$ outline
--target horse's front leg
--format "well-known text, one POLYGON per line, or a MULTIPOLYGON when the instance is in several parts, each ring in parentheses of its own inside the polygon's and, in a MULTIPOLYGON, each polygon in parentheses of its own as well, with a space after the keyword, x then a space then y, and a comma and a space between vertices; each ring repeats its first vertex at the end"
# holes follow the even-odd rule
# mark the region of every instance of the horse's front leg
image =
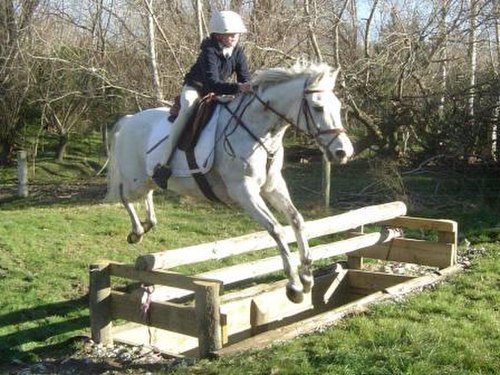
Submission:
POLYGON ((300 278, 302 282, 305 294, 310 292, 314 283, 312 271, 312 256, 310 252, 308 241, 305 232, 305 224, 302 216, 293 204, 285 181, 279 172, 269 178, 267 183, 264 187, 262 193, 272 206, 281 212, 284 213, 294 232, 296 238, 300 256, 301 267, 299 271, 300 278))
POLYGON ((289 280, 286 293, 289 300, 295 303, 299 303, 303 301, 303 287, 297 271, 297 266, 294 261, 288 245, 285 239, 283 228, 275 218, 260 195, 260 188, 254 181, 247 178, 243 182, 235 184, 228 184, 228 190, 230 195, 246 212, 266 229, 276 242, 281 255, 285 272, 289 280))
POLYGON ((145 233, 151 230, 157 224, 157 220, 155 212, 153 200, 153 196, 154 190, 151 190, 147 193, 145 201, 146 215, 146 221, 141 223, 143 227, 144 233, 145 233))
POLYGON ((121 201, 128 213, 131 221, 132 227, 131 231, 127 237, 127 241, 132 244, 133 243, 138 243, 141 241, 145 231, 143 227, 135 209, 132 203, 128 199, 124 193, 123 188, 123 184, 120 184, 119 190, 120 192, 120 197, 121 201))

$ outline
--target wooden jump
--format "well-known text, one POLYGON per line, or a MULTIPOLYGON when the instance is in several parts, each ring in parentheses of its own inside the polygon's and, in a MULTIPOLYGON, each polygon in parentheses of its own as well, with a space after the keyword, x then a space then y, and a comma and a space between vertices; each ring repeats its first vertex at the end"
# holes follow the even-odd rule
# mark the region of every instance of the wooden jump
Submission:
MULTIPOLYGON (((276 245, 266 231, 229 239, 141 256, 131 265, 104 260, 90 266, 90 305, 91 333, 94 341, 109 344, 115 341, 141 345, 151 345, 166 353, 179 356, 208 356, 229 354, 256 345, 266 345, 276 339, 277 332, 283 332, 283 338, 303 333, 320 322, 324 324, 393 294, 406 292, 424 284, 435 282, 456 269, 457 223, 453 221, 410 217, 406 216, 406 206, 401 201, 371 206, 306 223, 306 230, 309 240, 342 232, 349 232, 348 238, 313 246, 311 252, 315 261, 346 255, 348 268, 341 268, 338 263, 315 272, 315 286, 300 304, 290 303, 285 294, 286 280, 260 284, 235 291, 227 291, 232 285, 253 282, 258 277, 282 270, 282 263, 279 255, 189 276, 169 271, 173 267, 263 250, 276 245), (364 258, 413 263, 434 267, 440 271, 431 278, 421 278, 366 271, 362 270, 364 258), (141 289, 126 292, 111 285, 115 277, 154 287, 154 291, 141 289), (433 234, 433 240, 412 239, 404 236, 401 228, 419 229, 433 234), (359 229, 371 223, 377 231, 366 233, 359 229), (125 325, 113 327, 112 321, 119 319, 129 321, 125 325), (143 301, 149 301, 149 309, 145 313, 143 301)), ((286 227, 286 235, 289 242, 295 241, 291 228, 286 227)))

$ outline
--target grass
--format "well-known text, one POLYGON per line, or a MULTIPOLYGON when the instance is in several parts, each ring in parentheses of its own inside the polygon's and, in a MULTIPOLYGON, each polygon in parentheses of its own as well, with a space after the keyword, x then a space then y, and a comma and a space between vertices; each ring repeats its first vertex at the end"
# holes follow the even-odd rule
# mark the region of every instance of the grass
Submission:
POLYGON ((500 245, 488 245, 487 255, 475 263, 468 272, 454 277, 451 281, 402 301, 386 303, 374 307, 369 314, 359 315, 343 321, 336 326, 317 334, 299 338, 287 343, 278 343, 269 348, 217 361, 202 361, 193 366, 178 369, 175 374, 344 374, 500 374, 500 292, 499 288, 500 260, 500 245))
MULTIPOLYGON (((404 177, 404 186, 385 181, 394 172, 372 173, 366 163, 355 162, 333 170, 333 209, 322 209, 319 204, 320 168, 315 162, 308 165, 289 164, 285 172, 294 201, 308 219, 355 207, 398 199, 407 201, 412 215, 447 218, 459 221, 460 239, 488 248, 486 255, 475 262, 471 270, 447 283, 405 301, 376 307, 369 315, 357 316, 319 334, 305 337, 246 355, 211 362, 201 361, 192 366, 177 369, 177 373, 222 374, 246 373, 251 374, 309 374, 328 373, 351 374, 500 374, 499 300, 500 247, 496 242, 500 239, 498 202, 494 196, 496 177, 477 173, 465 174, 458 181, 451 175, 424 174, 404 177), (453 190, 453 195, 443 194, 453 190)), ((121 206, 103 204, 103 178, 95 174, 103 160, 88 158, 81 152, 61 164, 55 164, 48 158, 41 158, 30 171, 31 195, 27 200, 14 198, 16 177, 14 168, 0 169, 0 178, 4 183, 0 192, 0 347, 0 363, 7 364, 13 361, 36 361, 42 358, 62 356, 76 349, 71 344, 74 336, 89 335, 87 302, 88 282, 87 266, 101 257, 130 263, 140 254, 232 237, 262 229, 244 214, 231 208, 191 201, 172 195, 158 196, 156 203, 159 226, 139 245, 128 245, 125 240, 129 229, 128 217, 121 206)), ((183 272, 201 272, 200 268, 184 268, 183 272)), ((224 266, 214 262, 209 267, 224 266)))

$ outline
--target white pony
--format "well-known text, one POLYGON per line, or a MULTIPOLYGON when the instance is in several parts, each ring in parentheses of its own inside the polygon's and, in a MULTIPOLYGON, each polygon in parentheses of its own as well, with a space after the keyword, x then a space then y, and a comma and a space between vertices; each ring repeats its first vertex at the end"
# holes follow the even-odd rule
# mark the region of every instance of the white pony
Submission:
MULTIPOLYGON (((303 300, 303 293, 310 292, 313 282, 311 265, 312 259, 304 229, 304 219, 291 201, 287 186, 281 172, 284 154, 282 139, 289 124, 314 137, 317 144, 329 161, 344 164, 353 153, 353 147, 341 123, 341 104, 333 91, 338 70, 334 72, 327 64, 297 64, 291 68, 274 68, 257 72, 252 82, 254 89, 253 93, 245 94, 226 104, 221 104, 216 130, 213 167, 204 175, 214 195, 223 202, 235 202, 266 229, 276 242, 282 258, 285 272, 289 280, 286 293, 289 299, 297 303, 303 300), (300 268, 293 262, 289 247, 285 240, 282 227, 264 201, 283 213, 296 234, 301 263, 300 268)), ((157 224, 153 202, 153 191, 157 188, 146 168, 147 140, 152 130, 151 125, 168 116, 168 109, 155 108, 124 117, 115 125, 108 169, 108 200, 121 200, 127 210, 132 223, 132 229, 127 239, 131 243, 139 242, 144 234, 157 224), (141 222, 131 202, 144 197, 147 216, 145 222, 141 222)), ((204 197, 193 176, 178 176, 174 174, 168 181, 168 189, 184 195, 204 197)))

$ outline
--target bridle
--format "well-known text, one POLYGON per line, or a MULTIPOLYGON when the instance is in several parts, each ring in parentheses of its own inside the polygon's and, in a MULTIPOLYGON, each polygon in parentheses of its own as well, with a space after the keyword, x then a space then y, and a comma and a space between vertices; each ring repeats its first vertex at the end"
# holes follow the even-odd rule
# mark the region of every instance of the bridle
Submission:
POLYGON ((310 94, 326 92, 328 90, 312 89, 307 89, 308 81, 305 80, 303 94, 296 122, 295 123, 284 115, 272 107, 269 103, 265 101, 255 92, 252 93, 252 98, 240 112, 239 108, 242 102, 235 111, 230 110, 227 105, 224 106, 231 115, 233 119, 247 131, 254 140, 255 140, 270 154, 263 142, 256 136, 255 136, 242 120, 243 113, 244 113, 252 101, 255 99, 261 103, 265 110, 269 110, 288 124, 299 128, 300 117, 303 112, 306 123, 307 132, 315 139, 318 144, 326 150, 328 150, 330 145, 337 139, 339 135, 346 132, 345 128, 325 129, 320 129, 316 126, 310 106, 306 96, 310 94), (323 135, 333 135, 332 139, 327 144, 323 144, 320 138, 323 135))
POLYGON ((233 112, 226 103, 224 107, 231 115, 231 116, 250 136, 266 150, 269 158, 273 157, 274 153, 269 150, 259 137, 256 136, 247 126, 242 119, 243 115, 250 104, 255 99, 261 103, 265 110, 269 110, 288 124, 299 128, 300 115, 303 113, 305 118, 307 131, 315 140, 318 145, 326 151, 329 152, 329 147, 338 137, 338 136, 346 131, 344 128, 332 129, 320 129, 315 123, 311 108, 307 99, 307 95, 312 94, 326 92, 326 90, 312 89, 307 89, 308 83, 307 79, 304 83, 304 88, 300 106, 295 123, 287 117, 275 109, 265 101, 255 92, 252 93, 252 97, 248 103, 240 110, 243 101, 240 101, 237 109, 233 112), (324 145, 321 139, 321 135, 332 135, 332 139, 324 145))
POLYGON ((307 130, 310 135, 313 136, 317 143, 322 146, 326 150, 328 150, 331 144, 337 139, 339 135, 346 132, 345 128, 321 129, 315 125, 313 117, 309 103, 306 97, 306 95, 310 94, 326 92, 326 90, 312 89, 304 89, 303 96, 301 104, 301 108, 299 110, 296 123, 298 127, 301 112, 303 112, 305 118, 307 130), (323 135, 333 135, 332 139, 325 145, 323 145, 320 138, 323 135))

